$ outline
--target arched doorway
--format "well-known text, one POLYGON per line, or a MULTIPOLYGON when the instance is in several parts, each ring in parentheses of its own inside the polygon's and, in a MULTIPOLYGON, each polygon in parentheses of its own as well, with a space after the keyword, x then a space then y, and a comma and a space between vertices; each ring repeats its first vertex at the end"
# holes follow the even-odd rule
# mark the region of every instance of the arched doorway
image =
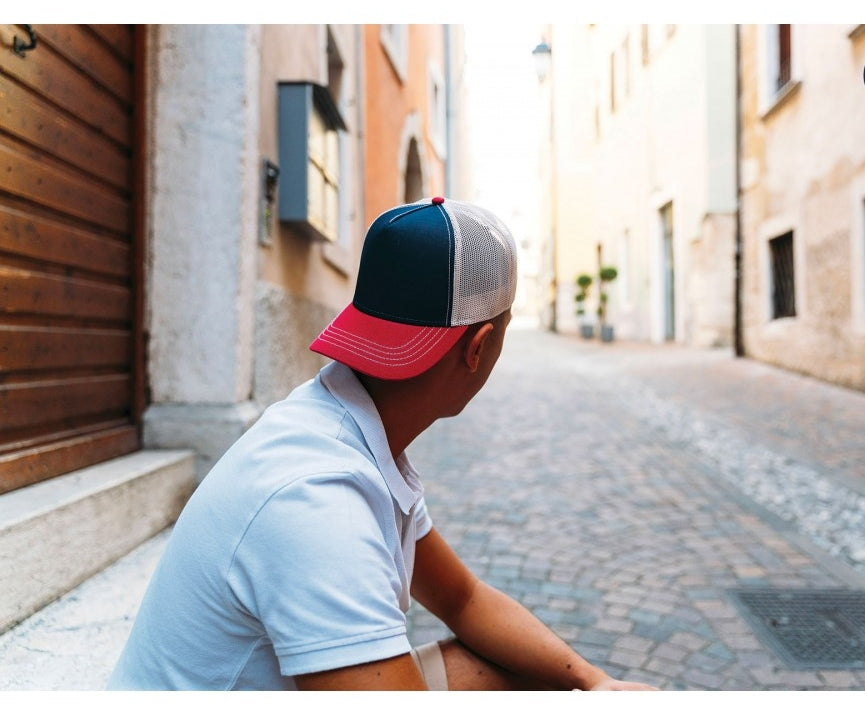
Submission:
POLYGON ((409 143, 407 154, 406 167, 404 181, 404 203, 414 202, 423 198, 423 178, 420 155, 416 138, 412 137, 409 143))

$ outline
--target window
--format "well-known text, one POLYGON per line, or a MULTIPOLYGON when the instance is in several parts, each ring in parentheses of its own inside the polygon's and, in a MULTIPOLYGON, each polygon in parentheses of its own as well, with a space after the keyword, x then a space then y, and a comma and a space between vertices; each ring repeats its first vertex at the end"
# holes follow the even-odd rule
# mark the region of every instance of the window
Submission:
POLYGON ((675 25, 650 24, 648 25, 641 25, 641 59, 644 66, 649 64, 653 56, 659 51, 666 41, 670 39, 675 33, 675 25))
POLYGON ((610 85, 610 110, 612 114, 622 106, 630 91, 630 59, 629 40, 626 34, 619 48, 610 53, 609 79, 610 85))
POLYGON ((312 239, 323 239, 333 243, 346 242, 348 214, 347 197, 351 192, 345 184, 350 172, 346 170, 348 155, 347 127, 342 117, 345 66, 334 35, 327 27, 327 86, 306 82, 281 82, 279 86, 278 109, 280 189, 278 199, 280 221, 291 223, 312 239))
POLYGON ((795 316, 795 290, 793 236, 791 231, 769 241, 771 262, 772 296, 772 318, 776 319, 795 316))
POLYGON ((309 205, 308 220, 319 232, 331 239, 336 239, 338 230, 339 162, 339 141, 337 131, 328 124, 320 111, 314 110, 310 116, 309 132, 308 197, 309 205))
POLYGON ((285 82, 279 84, 279 162, 282 188, 279 192, 279 218, 283 221, 296 223, 314 237, 337 241, 339 232, 340 144, 339 132, 347 129, 329 90, 321 85, 306 83, 285 82))
POLYGON ((404 81, 407 75, 408 49, 408 26, 404 24, 395 24, 393 25, 381 25, 380 36, 380 41, 389 59, 399 78, 404 81))
POLYGON ((436 66, 429 65, 429 128, 431 141, 440 158, 444 158, 446 154, 447 114, 447 99, 444 79, 436 66))
POLYGON ((649 26, 644 23, 641 27, 641 59, 643 65, 648 65, 650 58, 649 33, 649 26))
POLYGON ((420 200, 423 196, 423 176, 417 140, 413 137, 409 144, 406 167, 404 193, 403 202, 408 203, 414 202, 420 200))
POLYGON ((631 80, 630 73, 630 48, 629 37, 627 34, 622 43, 620 58, 621 69, 620 73, 622 84, 622 95, 627 98, 630 93, 630 84, 631 80))
MULTIPOLYGON (((350 149, 350 137, 346 130, 337 131, 335 186, 336 192, 336 204, 330 208, 337 213, 328 219, 336 224, 337 240, 344 247, 348 245, 350 232, 349 225, 349 203, 351 192, 350 181, 352 174, 348 168, 350 149)), ((347 114, 344 83, 345 65, 335 38, 328 26, 327 39, 328 79, 328 90, 342 116, 347 114)))
POLYGON ((777 55, 775 67, 776 73, 775 87, 776 91, 782 89, 791 79, 791 26, 788 24, 784 25, 777 25, 777 55))
POLYGON ((610 110, 612 114, 616 109, 616 66, 616 55, 614 51, 610 55, 610 79, 609 83, 610 87, 610 110))
POLYGON ((796 61, 794 45, 795 35, 792 25, 764 25, 759 57, 760 67, 759 103, 761 113, 768 114, 777 106, 784 104, 788 98, 793 96, 798 86, 796 61))

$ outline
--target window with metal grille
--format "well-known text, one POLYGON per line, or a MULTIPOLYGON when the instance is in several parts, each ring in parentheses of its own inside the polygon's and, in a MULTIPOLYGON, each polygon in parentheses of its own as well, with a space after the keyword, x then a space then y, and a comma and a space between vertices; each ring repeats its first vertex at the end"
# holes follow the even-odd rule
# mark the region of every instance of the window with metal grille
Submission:
POLYGON ((772 274, 772 319, 787 317, 796 316, 795 301, 794 255, 793 246, 793 231, 769 240, 772 274))

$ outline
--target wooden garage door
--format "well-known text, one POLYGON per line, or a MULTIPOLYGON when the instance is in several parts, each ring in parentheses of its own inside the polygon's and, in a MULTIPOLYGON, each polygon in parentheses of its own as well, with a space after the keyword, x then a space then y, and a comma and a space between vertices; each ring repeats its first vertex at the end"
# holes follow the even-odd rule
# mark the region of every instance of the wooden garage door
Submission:
POLYGON ((141 409, 140 276, 139 214, 132 198, 137 194, 136 83, 133 68, 141 50, 134 26, 0 25, 0 334, 0 493, 135 450, 140 446, 138 424, 141 409), (29 43, 28 29, 35 33, 36 46, 18 55, 12 45, 29 43))

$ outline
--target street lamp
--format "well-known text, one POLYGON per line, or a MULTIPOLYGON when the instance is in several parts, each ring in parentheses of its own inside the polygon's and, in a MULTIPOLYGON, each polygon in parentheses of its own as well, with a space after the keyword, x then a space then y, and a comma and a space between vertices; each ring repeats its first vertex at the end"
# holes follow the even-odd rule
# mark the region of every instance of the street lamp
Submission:
POLYGON ((532 52, 535 63, 535 67, 539 82, 543 83, 551 67, 551 48, 549 44, 542 40, 534 49, 532 52))
MULTIPOLYGON (((550 198, 549 275, 549 331, 557 332, 557 294, 558 290, 557 277, 557 196, 555 156, 554 111, 554 90, 551 82, 548 88, 549 98, 549 137, 548 160, 550 175, 550 198)), ((532 51, 539 83, 544 84, 552 72, 552 47, 543 39, 532 51)))

